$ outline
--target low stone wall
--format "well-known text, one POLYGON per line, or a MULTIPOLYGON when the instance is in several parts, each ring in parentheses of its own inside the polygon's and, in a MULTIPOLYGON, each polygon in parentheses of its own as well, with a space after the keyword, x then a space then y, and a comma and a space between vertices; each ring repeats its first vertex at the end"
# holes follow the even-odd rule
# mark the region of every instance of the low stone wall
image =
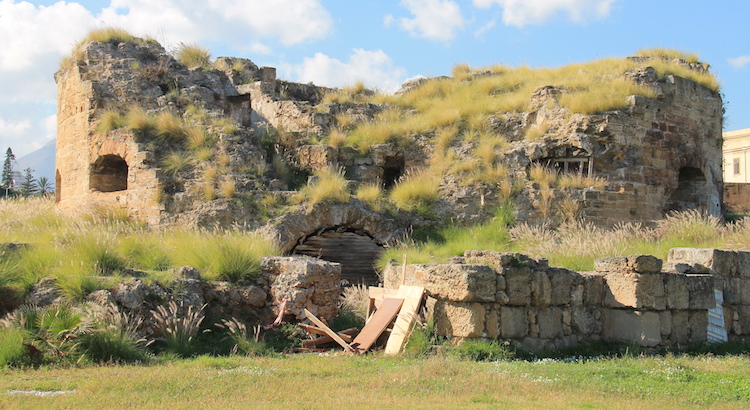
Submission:
MULTIPOLYGON (((435 301, 434 318, 438 334, 460 338, 480 338, 512 340, 531 350, 557 349, 589 341, 602 340, 634 343, 647 347, 681 345, 708 341, 708 310, 715 306, 714 287, 722 288, 722 277, 711 270, 689 272, 663 271, 661 260, 649 255, 601 258, 595 262, 595 272, 577 272, 561 268, 549 267, 545 259, 534 259, 522 254, 487 251, 466 251, 461 263, 388 266, 384 273, 385 288, 397 288, 399 284, 423 286, 435 301)), ((730 316, 750 319, 750 310, 729 304, 730 316)), ((735 336, 740 336, 745 322, 738 318, 738 331, 731 330, 735 336)))

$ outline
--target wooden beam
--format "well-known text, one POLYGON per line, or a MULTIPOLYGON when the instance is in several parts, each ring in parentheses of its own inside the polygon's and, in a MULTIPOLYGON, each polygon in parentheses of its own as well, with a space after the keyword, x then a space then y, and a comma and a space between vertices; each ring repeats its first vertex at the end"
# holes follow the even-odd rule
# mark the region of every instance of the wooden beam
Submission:
POLYGON ((314 315, 308 310, 304 309, 307 318, 311 320, 314 324, 325 331, 326 335, 330 337, 345 349, 348 353, 354 353, 355 351, 351 346, 340 337, 337 333, 332 330, 324 323, 314 315))
POLYGON ((419 307, 423 299, 425 290, 423 287, 411 286, 400 286, 396 297, 404 298, 404 302, 400 310, 392 331, 385 348, 385 354, 398 354, 403 347, 406 340, 411 332, 411 329, 416 319, 419 307))

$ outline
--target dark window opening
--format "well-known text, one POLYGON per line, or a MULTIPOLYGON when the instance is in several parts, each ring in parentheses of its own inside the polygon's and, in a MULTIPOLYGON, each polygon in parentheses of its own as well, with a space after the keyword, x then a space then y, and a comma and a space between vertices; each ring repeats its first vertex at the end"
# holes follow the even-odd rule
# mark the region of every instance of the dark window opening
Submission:
POLYGON ((122 158, 116 155, 106 155, 98 158, 91 166, 90 181, 90 188, 102 192, 111 192, 127 190, 128 168, 127 162, 122 158))
POLYGON ((341 263, 341 278, 345 285, 356 285, 361 284, 373 286, 379 284, 379 279, 374 267, 377 260, 385 249, 363 231, 344 227, 340 227, 321 231, 301 239, 291 252, 293 254, 310 256, 333 262, 341 263))
POLYGON ((678 179, 678 186, 668 199, 663 210, 665 213, 674 212, 679 212, 691 209, 703 209, 707 207, 707 184, 705 175, 701 169, 693 167, 684 167, 680 169, 678 179))
POLYGON ((383 189, 388 189, 392 188, 396 184, 403 174, 405 163, 404 158, 399 156, 392 157, 385 157, 385 163, 383 167, 383 189))

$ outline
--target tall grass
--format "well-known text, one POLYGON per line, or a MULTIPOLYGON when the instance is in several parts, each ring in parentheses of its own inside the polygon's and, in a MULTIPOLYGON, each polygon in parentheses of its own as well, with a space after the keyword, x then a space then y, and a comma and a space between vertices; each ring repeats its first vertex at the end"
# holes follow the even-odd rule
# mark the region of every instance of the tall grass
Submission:
POLYGON ((206 70, 212 69, 211 56, 208 48, 195 44, 181 43, 175 53, 176 59, 188 68, 192 69, 195 68, 202 68, 206 70))
POLYGON ((345 203, 349 202, 351 196, 348 190, 346 178, 344 176, 343 170, 332 168, 326 168, 321 170, 315 171, 314 176, 311 182, 301 189, 297 197, 297 201, 306 203, 308 211, 312 209, 316 204, 324 202, 345 203))
POLYGON ((410 212, 416 212, 423 215, 430 213, 432 207, 437 201, 439 197, 439 190, 440 178, 436 175, 427 171, 421 172, 412 172, 403 177, 390 192, 389 197, 398 208, 410 212))

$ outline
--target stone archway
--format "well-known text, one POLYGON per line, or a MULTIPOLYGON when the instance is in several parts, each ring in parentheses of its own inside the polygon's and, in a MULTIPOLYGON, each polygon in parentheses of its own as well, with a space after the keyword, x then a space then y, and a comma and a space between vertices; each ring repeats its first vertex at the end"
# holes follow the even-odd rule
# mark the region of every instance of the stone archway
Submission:
POLYGON ((101 192, 108 192, 123 191, 128 189, 128 165, 124 158, 117 155, 105 155, 97 158, 90 167, 89 188, 101 192))
MULTIPOLYGON (((354 264, 353 271, 363 273, 366 266, 372 267, 372 261, 377 257, 372 254, 379 255, 385 247, 394 243, 405 236, 407 223, 397 221, 390 216, 372 211, 361 201, 353 199, 348 203, 324 203, 316 205, 308 212, 301 208, 295 212, 289 212, 270 222, 262 230, 276 240, 284 254, 303 254, 328 260, 335 261, 333 256, 323 256, 330 253, 345 254, 356 249, 362 250, 361 255, 370 260, 354 264), (334 252, 335 248, 343 246, 345 249, 334 252)), ((362 278, 366 278, 365 283, 373 283, 378 280, 373 271, 366 275, 352 276, 352 284, 363 282, 362 278)), ((349 269, 342 266, 342 274, 349 269)))

